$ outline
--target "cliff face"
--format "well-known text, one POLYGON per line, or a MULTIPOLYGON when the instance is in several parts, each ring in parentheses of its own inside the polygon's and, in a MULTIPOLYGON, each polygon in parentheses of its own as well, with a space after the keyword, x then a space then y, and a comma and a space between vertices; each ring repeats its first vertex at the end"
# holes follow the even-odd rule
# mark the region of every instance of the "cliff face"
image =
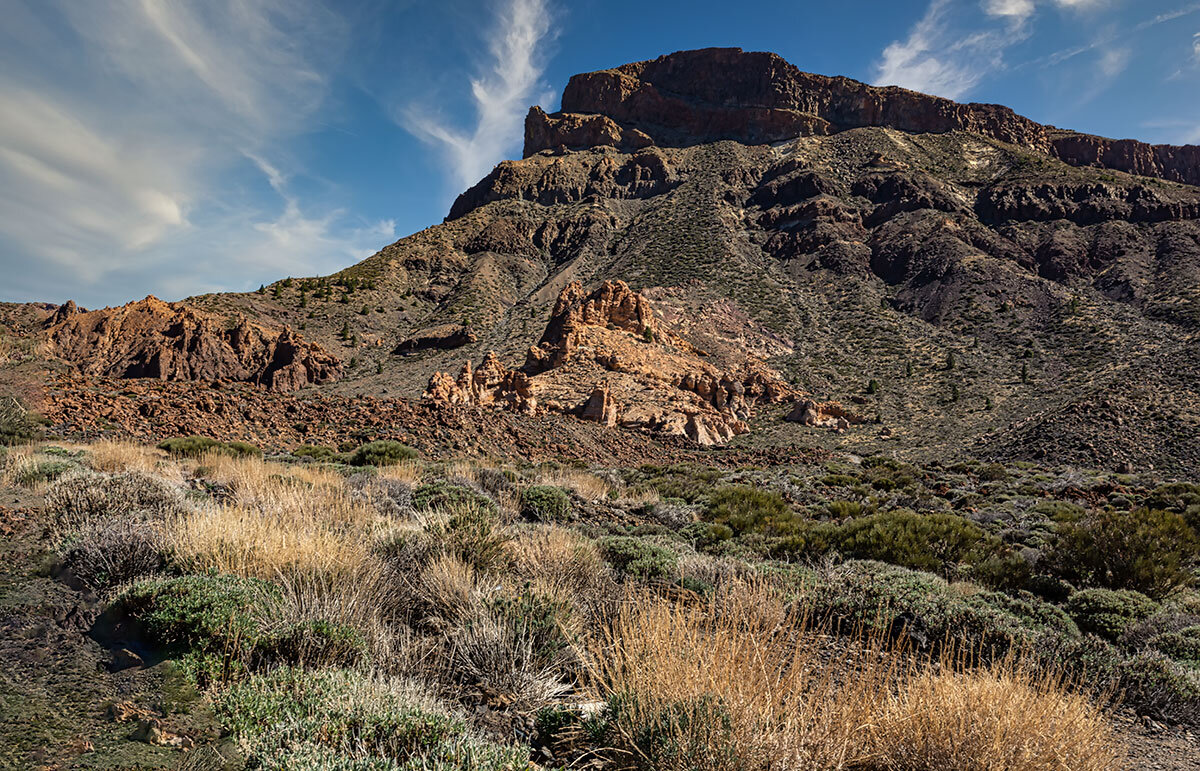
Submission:
POLYGON ((551 116, 534 107, 526 120, 525 156, 562 146, 573 149, 606 145, 628 151, 651 145, 688 146, 727 139, 747 144, 766 144, 802 136, 825 135, 862 127, 886 127, 909 133, 941 133, 962 130, 1041 152, 1078 166, 1094 166, 1200 185, 1200 147, 1155 146, 1131 140, 1112 140, 1043 126, 999 105, 956 102, 895 87, 875 87, 846 78, 804 73, 775 54, 746 52, 731 48, 681 52, 608 70, 573 76, 563 94, 562 111, 551 116))
POLYGON ((292 330, 271 330, 241 319, 229 325, 221 318, 178 304, 169 304, 152 297, 120 307, 80 313, 71 302, 63 306, 48 319, 47 335, 53 354, 76 365, 86 375, 122 378, 151 378, 174 381, 230 381, 255 383, 279 391, 290 391, 335 380, 341 375, 341 362, 315 344, 308 343, 292 330))

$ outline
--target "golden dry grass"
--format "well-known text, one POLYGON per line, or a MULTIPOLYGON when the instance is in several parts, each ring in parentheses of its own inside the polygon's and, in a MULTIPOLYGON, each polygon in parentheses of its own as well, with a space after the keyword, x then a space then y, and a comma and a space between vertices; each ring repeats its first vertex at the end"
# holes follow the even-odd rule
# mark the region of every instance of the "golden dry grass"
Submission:
POLYGON ((117 440, 104 439, 92 444, 88 449, 88 464, 96 471, 111 473, 134 471, 149 473, 161 472, 165 474, 175 472, 172 476, 178 476, 178 468, 172 464, 165 463, 167 453, 150 447, 117 440))
POLYGON ((402 461, 393 465, 381 467, 378 471, 380 478, 397 480, 413 485, 420 484, 425 474, 425 467, 420 461, 402 461))
POLYGON ((620 610, 610 628, 594 640, 590 648, 593 678, 600 695, 616 705, 613 722, 617 764, 660 770, 855 769, 862 771, 942 771, 946 769, 1013 771, 1099 771, 1118 767, 1118 751, 1102 712, 1084 697, 1067 693, 1059 679, 1008 663, 959 671, 949 666, 934 669, 903 656, 890 654, 871 641, 862 646, 836 645, 768 591, 751 584, 718 597, 714 604, 679 604, 659 598, 635 597, 620 610))
POLYGON ((213 454, 201 460, 208 479, 230 485, 233 500, 199 508, 182 515, 172 528, 173 540, 179 553, 197 567, 251 577, 272 578, 281 572, 294 571, 348 576, 361 569, 370 556, 368 534, 376 524, 377 512, 345 490, 344 480, 334 472, 302 466, 289 467, 253 459, 236 459, 213 454))
POLYGON ((590 501, 605 500, 613 489, 609 482, 589 472, 583 470, 567 468, 539 470, 532 484, 557 486, 575 493, 585 500, 590 501))

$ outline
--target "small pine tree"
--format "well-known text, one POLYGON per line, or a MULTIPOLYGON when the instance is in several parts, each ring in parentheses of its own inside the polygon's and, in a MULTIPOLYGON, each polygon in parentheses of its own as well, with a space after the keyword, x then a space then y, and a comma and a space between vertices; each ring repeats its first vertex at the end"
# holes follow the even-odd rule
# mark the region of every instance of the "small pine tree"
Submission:
POLYGON ((871 379, 867 385, 866 393, 873 395, 878 393, 880 389, 880 385, 879 381, 875 379, 871 379))
POLYGON ((347 320, 344 324, 341 330, 340 336, 343 341, 349 340, 351 333, 349 325, 347 320))
POLYGON ((364 305, 360 311, 360 315, 369 315, 370 311, 370 309, 368 305, 364 305))
POLYGON ((260 284, 260 286, 256 292, 257 294, 261 295, 265 294, 266 288, 265 290, 265 285, 260 284))
POLYGON ((279 285, 274 285, 272 288, 272 297, 278 299, 281 294, 281 290, 279 285))
POLYGON ((950 401, 956 402, 960 399, 959 388, 957 382, 951 382, 951 388, 950 401))
POLYGON ((985 407, 984 405, 985 410, 989 411, 993 409, 993 403, 990 396, 986 396, 985 399, 985 407))
POLYGON ((349 368, 353 369, 357 367, 358 363, 357 357, 351 357, 349 364, 349 368))
POLYGON ((376 374, 383 374, 383 364, 382 360, 378 360, 376 368, 376 374))
POLYGON ((283 287, 288 288, 292 287, 293 281, 291 277, 287 277, 281 282, 283 287))
POLYGON ((956 359, 954 353, 950 352, 948 355, 945 368, 947 370, 951 370, 955 369, 956 365, 956 359))
POLYGON ((357 333, 354 333, 351 337, 351 344, 354 348, 358 346, 359 340, 357 333))
POLYGON ((655 339, 654 331, 648 327, 646 327, 643 332, 643 339, 648 343, 653 343, 655 339))
POLYGON ((905 365, 905 377, 912 377, 914 373, 914 369, 913 365, 911 361, 907 361, 905 365))
POLYGON ((308 305, 308 297, 306 293, 302 290, 300 295, 299 302, 299 308, 306 308, 308 305))
POLYGON ((1021 383, 1028 383, 1029 379, 1028 364, 1023 362, 1021 369, 1021 383))

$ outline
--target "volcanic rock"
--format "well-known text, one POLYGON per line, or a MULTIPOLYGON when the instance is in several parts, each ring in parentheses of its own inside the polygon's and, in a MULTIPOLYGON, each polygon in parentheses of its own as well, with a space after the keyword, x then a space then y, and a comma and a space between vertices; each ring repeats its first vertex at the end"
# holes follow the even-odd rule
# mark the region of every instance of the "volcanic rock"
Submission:
POLYGON ((588 294, 580 282, 571 282, 561 290, 539 344, 529 349, 522 370, 507 370, 491 352, 477 370, 465 363, 456 380, 444 372, 434 373, 425 392, 426 401, 441 405, 494 405, 513 411, 549 410, 609 426, 615 425, 686 438, 701 445, 720 444, 749 430, 747 422, 755 406, 792 399, 794 392, 762 362, 747 356, 736 371, 723 372, 702 359, 696 348, 659 322, 649 300, 623 282, 607 281, 588 294))
POLYGON ((317 345, 309 343, 291 329, 272 330, 240 318, 229 320, 179 304, 168 304, 152 296, 124 306, 88 312, 64 313, 59 309, 46 333, 54 355, 75 365, 84 375, 186 381, 237 381, 258 384, 281 392, 336 380, 343 372, 340 361, 317 345))
POLYGON ((805 73, 775 54, 730 48, 713 48, 684 52, 572 77, 563 93, 561 112, 549 116, 534 107, 526 120, 525 157, 560 146, 577 149, 608 145, 625 151, 651 143, 661 146, 688 146, 727 140, 753 145, 865 127, 886 127, 910 133, 970 132, 1058 157, 1069 164, 1113 169, 1192 184, 1200 184, 1200 146, 1150 145, 1132 140, 1112 140, 1041 125, 997 104, 963 104, 893 86, 877 87, 849 79, 805 73))

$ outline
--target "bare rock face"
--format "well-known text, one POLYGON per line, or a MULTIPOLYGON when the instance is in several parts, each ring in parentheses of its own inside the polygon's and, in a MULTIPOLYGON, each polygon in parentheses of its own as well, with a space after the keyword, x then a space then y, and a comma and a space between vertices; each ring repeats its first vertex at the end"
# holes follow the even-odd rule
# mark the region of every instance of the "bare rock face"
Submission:
POLYGON ((866 419, 844 408, 839 404, 833 402, 819 403, 811 399, 800 399, 796 404, 792 411, 786 416, 785 420, 808 426, 826 428, 839 432, 845 431, 850 425, 864 423, 866 419))
POLYGON ((1101 167, 1191 184, 1200 184, 1200 146, 1150 145, 1132 140, 1112 140, 1041 125, 997 104, 965 104, 896 87, 875 87, 843 77, 829 77, 803 72, 773 53, 745 52, 737 48, 712 48, 675 53, 652 60, 574 76, 564 91, 561 112, 548 116, 535 107, 526 121, 525 157, 556 148, 578 149, 605 146, 627 151, 649 145, 684 147, 729 139, 752 145, 868 127, 885 127, 911 133, 945 133, 959 129, 1052 155, 1072 165, 1101 167))
POLYGON ((55 355, 76 365, 85 375, 124 378, 150 378, 180 381, 231 381, 257 383, 277 391, 288 391, 336 380, 342 373, 341 361, 315 344, 309 343, 291 329, 273 330, 251 323, 243 317, 233 322, 180 304, 169 304, 150 296, 143 300, 115 308, 86 312, 72 311, 73 303, 63 306, 48 320, 47 337, 55 355))
POLYGON ((567 285, 560 293, 540 343, 530 349, 521 370, 509 370, 490 353, 476 370, 467 362, 456 380, 446 373, 434 373, 424 398, 439 405, 493 406, 520 412, 548 411, 568 414, 605 425, 639 429, 652 433, 685 437, 701 445, 719 444, 750 430, 747 423, 756 405, 786 401, 796 395, 779 377, 758 360, 749 356, 736 371, 723 372, 703 359, 699 350, 660 323, 648 299, 622 282, 605 282, 588 294, 577 281, 567 285))
POLYGON ((430 349, 445 350, 456 348, 475 342, 477 338, 469 328, 458 324, 445 324, 427 328, 411 335, 397 345, 392 353, 399 354, 408 354, 430 349))

